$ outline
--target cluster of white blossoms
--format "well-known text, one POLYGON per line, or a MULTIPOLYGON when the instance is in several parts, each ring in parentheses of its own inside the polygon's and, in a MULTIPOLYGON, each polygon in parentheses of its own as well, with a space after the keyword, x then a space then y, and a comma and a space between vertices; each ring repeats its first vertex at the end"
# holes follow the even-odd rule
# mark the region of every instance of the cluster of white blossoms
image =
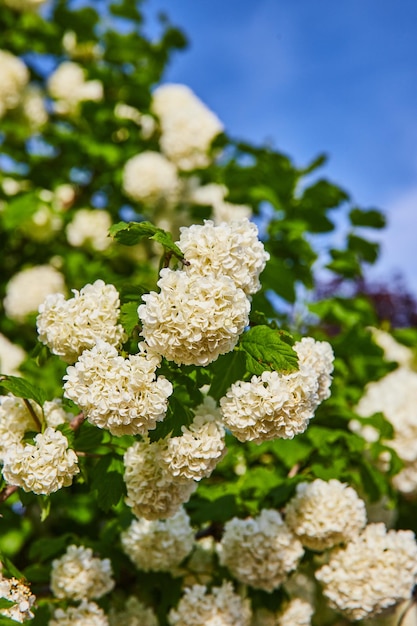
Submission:
POLYGON ((255 588, 261 589, 269 592, 277 588, 297 566, 304 553, 302 545, 289 527, 285 524, 277 511, 270 509, 264 509, 257 517, 245 519, 233 518, 225 524, 224 532, 220 545, 219 555, 221 564, 227 567, 236 579, 255 588))
POLYGON ((277 617, 277 626, 311 626, 311 621, 314 611, 313 606, 307 601, 300 598, 293 598, 288 604, 281 613, 277 617))
POLYGON ((204 625, 211 626, 249 626, 252 614, 249 601, 236 594, 230 582, 224 582, 221 587, 215 587, 208 593, 207 587, 202 585, 195 585, 186 589, 176 608, 171 610, 168 617, 169 625, 174 626, 200 626, 204 625))
MULTIPOLYGON (((401 366, 379 380, 367 384, 364 394, 356 407, 356 412, 363 417, 369 417, 378 412, 383 412, 388 421, 392 424, 394 431, 393 439, 388 442, 389 446, 393 448, 404 463, 403 469, 392 479, 395 487, 402 493, 414 496, 417 492, 417 406, 415 400, 417 393, 417 373, 406 366, 401 366)), ((376 440, 380 434, 372 427, 365 424, 359 425, 354 419, 349 426, 368 440, 376 440)))
POLYGON ((289 374, 282 374, 275 371, 265 371, 259 376, 253 376, 250 381, 238 381, 231 386, 224 397, 219 400, 224 423, 236 438, 243 442, 248 441, 261 442, 277 438, 289 439, 305 431, 320 402, 328 397, 333 363, 331 347, 327 342, 318 342, 308 337, 293 346, 299 357, 299 370, 289 374))
POLYGON ((344 614, 349 619, 357 620, 374 617, 403 600, 410 598, 412 590, 417 580, 417 546, 413 532, 407 530, 387 531, 383 523, 368 525, 360 536, 355 538, 343 548, 335 548, 330 554, 330 561, 314 574, 323 586, 323 592, 332 607, 344 614))
POLYGON ((248 322, 250 303, 244 292, 236 286, 233 280, 226 276, 201 276, 197 274, 190 275, 182 270, 175 271, 168 268, 161 270, 158 284, 160 293, 152 292, 141 297, 146 302, 138 307, 138 314, 143 326, 142 334, 150 348, 166 358, 179 364, 207 365, 219 356, 232 350, 248 322))
POLYGON ((36 598, 31 592, 30 588, 20 580, 13 577, 11 578, 7 578, 3 576, 0 569, 0 598, 16 603, 8 608, 0 608, 0 615, 11 619, 16 622, 22 623, 33 618, 34 614, 30 611, 35 602, 36 598))
POLYGON ((157 205, 166 202, 171 205, 178 199, 179 194, 181 187, 176 168, 174 164, 169 161, 161 153, 150 151, 145 151, 129 159, 126 163, 123 170, 123 178, 122 182, 123 190, 130 198, 138 202, 142 202, 149 205, 157 205))
POLYGON ((246 218, 229 224, 223 223, 217 226, 210 220, 205 221, 203 225, 195 225, 180 228, 180 238, 177 243, 189 264, 185 269, 188 275, 209 276, 228 276, 233 280, 236 286, 241 289, 248 295, 256 293, 260 288, 259 276, 269 258, 269 253, 266 252, 262 243, 258 238, 258 228, 246 218))
POLYGON ((92 550, 83 546, 70 545, 63 556, 52 561, 52 567, 50 585, 52 591, 56 598, 77 600, 90 599, 97 599, 108 593, 113 589, 115 584, 110 559, 101 559, 93 556, 92 550))
POLYGON ((210 163, 209 149, 214 138, 223 131, 223 126, 215 114, 206 107, 203 103, 187 86, 179 84, 165 84, 158 87, 153 93, 151 107, 152 111, 158 116, 161 130, 160 146, 163 153, 182 170, 189 171, 194 169, 207 167, 210 163))
POLYGON ((225 200, 228 190, 226 186, 215 183, 210 183, 206 185, 199 186, 191 183, 188 189, 188 200, 198 205, 211 206, 213 220, 216 225, 246 219, 250 219, 252 215, 252 208, 246 205, 237 205, 225 200))
POLYGON ((112 607, 109 612, 109 622, 110 626, 158 626, 158 621, 153 610, 149 607, 147 607, 134 596, 130 596, 126 601, 123 610, 116 610, 112 607))
POLYGON ((11 278, 6 287, 6 295, 3 301, 3 305, 7 316, 17 322, 23 322, 29 314, 37 312, 39 307, 48 295, 59 293, 64 294, 66 291, 65 281, 63 276, 60 272, 50 265, 38 265, 20 271, 11 278))
POLYGON ((42 93, 40 89, 33 85, 28 85, 22 94, 21 100, 19 104, 19 111, 31 130, 34 132, 38 130, 45 125, 48 120, 48 113, 45 106, 45 101, 42 93))
POLYGON ((18 375, 18 370, 20 366, 26 358, 26 352, 20 346, 13 343, 5 336, 0 332, 0 373, 4 375, 18 375))
POLYGON ((16 108, 21 100, 22 94, 29 80, 29 72, 26 66, 22 60, 14 55, 10 52, 5 50, 0 50, 0 119, 8 110, 16 108))
POLYGON ((414 357, 413 352, 410 348, 402 344, 398 343, 390 333, 374 327, 370 328, 374 341, 383 349, 385 360, 398 362, 399 366, 410 367, 414 357))
POLYGON ((182 506, 175 515, 165 520, 133 520, 128 529, 121 534, 121 541, 124 552, 128 555, 139 570, 146 571, 161 571, 168 572, 177 567, 191 553, 194 543, 194 535, 189 518, 182 506))
POLYGON ((225 440, 225 430, 220 420, 221 416, 212 398, 206 397, 204 403, 196 408, 194 420, 189 427, 181 426, 182 436, 172 437, 167 441, 167 447, 163 455, 163 459, 167 464, 170 472, 173 476, 198 481, 205 477, 210 476, 217 464, 226 453, 225 440))
POLYGON ((124 479, 127 489, 127 505, 131 507, 135 515, 150 520, 156 520, 171 517, 176 513, 182 504, 188 501, 191 495, 196 489, 197 483, 193 480, 178 479, 169 472, 163 457, 167 444, 166 440, 159 440, 152 443, 144 441, 135 443, 125 452, 124 461, 125 468, 124 479))
POLYGON ((96 251, 105 251, 111 244, 111 240, 108 234, 109 229, 112 224, 112 220, 111 216, 107 211, 101 210, 80 209, 76 213, 73 219, 66 227, 66 234, 68 242, 75 247, 88 247, 96 251))
POLYGON ((6 452, 12 443, 20 443, 26 432, 33 431, 37 431, 39 428, 33 417, 32 413, 38 418, 39 424, 45 422, 47 426, 54 428, 70 420, 74 416, 64 410, 60 399, 45 402, 42 408, 35 403, 28 400, 31 410, 23 400, 10 394, 7 396, 0 396, 0 460, 2 460, 6 452))
POLYGON ((83 600, 78 606, 69 606, 66 610, 59 608, 54 611, 53 618, 48 622, 48 626, 109 626, 109 621, 105 613, 95 602, 88 602, 87 600, 83 600))
POLYGON ((51 96, 56 100, 55 106, 56 112, 62 114, 75 113, 81 101, 100 101, 103 97, 103 86, 100 80, 94 80, 86 81, 84 71, 82 67, 76 63, 69 61, 64 61, 58 67, 50 76, 47 83, 48 90, 51 96))
POLYGON ((30 443, 13 443, 4 451, 2 472, 4 480, 10 485, 21 487, 25 492, 32 492, 39 495, 48 495, 64 487, 71 485, 74 475, 79 473, 78 460, 76 453, 68 447, 68 439, 59 431, 55 430, 51 427, 47 427, 44 432, 36 435, 34 439, 34 446, 30 443))
POLYGON ((366 510, 364 501, 359 498, 355 490, 346 484, 334 479, 327 481, 317 479, 310 483, 303 482, 297 485, 296 495, 287 503, 285 510, 285 521, 304 546, 313 550, 322 550, 333 547, 338 544, 350 541, 359 534, 366 524, 366 510))
POLYGON ((113 435, 138 434, 145 435, 156 427, 156 423, 164 419, 167 409, 167 400, 173 390, 172 384, 163 376, 157 378, 155 372, 160 363, 160 357, 146 353, 141 342, 142 351, 136 355, 129 355, 127 359, 119 355, 115 347, 99 339, 96 345, 90 350, 84 350, 75 365, 67 368, 67 373, 64 377, 64 395, 75 402, 84 413, 89 422, 101 428, 108 429, 113 435))
POLYGON ((38 340, 48 346, 52 353, 59 356, 68 363, 74 363, 83 351, 94 346, 97 340, 100 339, 114 346, 119 346, 125 336, 123 327, 117 323, 120 313, 120 301, 118 292, 112 284, 106 284, 101 280, 97 280, 92 284, 87 284, 79 291, 73 289, 73 298, 66 300, 62 294, 50 294, 39 307, 39 313, 37 320, 38 340))

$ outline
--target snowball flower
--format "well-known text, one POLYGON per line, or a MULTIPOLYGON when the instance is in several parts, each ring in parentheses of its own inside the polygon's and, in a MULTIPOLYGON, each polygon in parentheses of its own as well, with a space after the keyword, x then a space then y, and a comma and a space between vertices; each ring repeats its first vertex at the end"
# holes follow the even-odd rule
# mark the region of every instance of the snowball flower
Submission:
POLYGON ((168 572, 177 567, 191 552, 194 542, 194 534, 190 524, 190 519, 182 506, 175 515, 163 521, 159 520, 152 521, 144 519, 132 521, 128 529, 121 534, 121 540, 123 549, 139 570, 146 571, 161 571, 168 572))
POLYGON ((67 414, 62 407, 61 400, 57 399, 52 401, 45 402, 42 408, 34 402, 29 400, 28 402, 32 408, 31 412, 23 399, 14 396, 10 394, 7 396, 0 396, 0 460, 2 459, 12 443, 20 443, 26 432, 38 430, 38 425, 33 418, 32 413, 36 415, 41 424, 45 421, 47 425, 54 428, 72 418, 72 414, 67 414))
POLYGON ((284 376, 274 371, 265 371, 259 376, 253 376, 249 382, 239 381, 231 385, 225 396, 219 400, 224 424, 240 442, 253 441, 258 443, 276 438, 290 439, 306 430, 310 419, 314 416, 314 412, 318 404, 317 391, 317 377, 312 370, 303 369, 284 376))
POLYGON ((126 163, 123 170, 123 191, 133 200, 147 204, 157 204, 164 201, 171 203, 175 202, 178 196, 180 188, 180 183, 175 165, 168 161, 164 156, 157 152, 149 151, 145 151, 129 159, 126 163))
POLYGON ((11 342, 7 337, 0 333, 0 373, 4 375, 19 375, 18 368, 26 358, 26 353, 21 347, 11 342))
POLYGON ((303 547, 298 539, 283 521, 279 513, 275 510, 265 509, 257 517, 245 519, 234 518, 225 524, 224 532, 220 545, 220 563, 227 567, 236 579, 255 588, 270 592, 278 587, 285 579, 290 572, 295 569, 304 553, 303 547))
POLYGON ((11 619, 16 622, 22 623, 33 618, 34 614, 30 611, 36 599, 35 595, 31 593, 30 588, 21 581, 15 578, 5 578, 0 572, 0 597, 15 603, 14 605, 9 608, 4 608, 0 609, 0 615, 11 619))
POLYGON ((64 435, 48 426, 44 432, 37 435, 34 440, 35 445, 18 443, 12 443, 4 454, 3 477, 8 484, 22 487, 24 491, 38 494, 48 495, 64 487, 71 485, 74 475, 79 472, 77 456, 74 451, 68 448, 68 441, 64 435))
POLYGON ((334 353, 330 344, 325 341, 317 341, 310 337, 303 337, 301 341, 295 342, 293 348, 298 356, 300 369, 304 368, 308 368, 314 371, 318 379, 318 401, 321 402, 330 397, 330 388, 332 380, 331 374, 333 370, 334 353))
POLYGON ((187 273, 191 275, 210 276, 229 276, 239 288, 243 289, 247 295, 257 292, 260 288, 259 276, 269 258, 269 254, 265 251, 262 243, 258 238, 258 228, 247 219, 228 223, 223 223, 217 226, 210 220, 205 221, 203 225, 195 225, 180 228, 180 238, 177 243, 189 264, 186 268, 187 273))
POLYGON ((74 363, 83 351, 94 346, 97 340, 101 339, 112 345, 117 346, 122 342, 125 336, 123 327, 117 323, 120 313, 120 301, 118 292, 113 285, 106 284, 100 279, 91 284, 85 285, 80 291, 72 290, 74 295, 71 299, 66 300, 62 294, 52 294, 39 307, 39 314, 37 318, 37 328, 40 341, 49 347, 52 353, 59 356, 68 363, 74 363))
POLYGON ((408 347, 396 341, 393 336, 389 333, 377 328, 370 328, 373 338, 377 345, 383 349, 384 353, 384 358, 388 361, 394 361, 404 367, 411 366, 413 359, 413 351, 408 347))
POLYGON ((194 419, 189 427, 181 426, 182 436, 168 438, 166 450, 163 454, 163 459, 167 464, 170 472, 175 476, 198 481, 205 477, 210 476, 215 467, 226 452, 225 443, 225 432, 220 420, 220 413, 211 402, 212 398, 206 398, 205 403, 197 407, 194 419))
POLYGON ((218 225, 224 222, 229 223, 229 222, 242 220, 246 218, 249 219, 252 215, 252 211, 251 207, 244 205, 239 205, 233 204, 224 200, 228 192, 227 186, 214 183, 210 183, 202 186, 194 186, 191 178, 190 188, 188 191, 188 195, 187 199, 191 202, 198 205, 211 206, 214 224, 218 225))
POLYGON ((182 170, 188 171, 194 169, 207 167, 212 161, 208 153, 211 143, 216 136, 223 131, 223 126, 215 114, 208 109, 187 86, 178 84, 166 84, 160 86, 154 91, 151 106, 152 110, 159 118, 161 129, 160 147, 163 153, 182 170))
POLYGON ((52 564, 51 579, 50 586, 53 594, 58 598, 63 598, 75 600, 92 599, 97 599, 110 592, 113 588, 115 583, 113 577, 112 567, 109 559, 101 559, 93 556, 92 550, 83 546, 70 545, 63 556, 58 559, 53 560, 52 564))
POLYGON ((70 606, 65 610, 59 608, 54 611, 53 619, 49 621, 48 626, 109 626, 109 622, 107 617, 104 612, 96 603, 84 600, 77 606, 70 606))
POLYGON ((89 422, 101 428, 107 428, 113 435, 136 434, 145 434, 156 427, 156 423, 164 419, 167 408, 167 400, 173 389, 171 383, 162 376, 156 377, 155 371, 160 362, 159 357, 148 355, 145 351, 137 355, 131 355, 126 359, 119 355, 116 348, 101 340, 90 350, 85 350, 79 358, 75 365, 68 368, 64 380, 65 397, 74 401, 84 412, 89 422))
POLYGON ((35 132, 45 125, 48 120, 48 114, 45 105, 44 99, 41 91, 39 88, 29 85, 23 92, 19 106, 19 110, 22 114, 30 129, 35 132))
POLYGON ((9 109, 13 109, 18 106, 23 91, 29 80, 29 72, 26 66, 22 60, 14 55, 10 52, 5 50, 0 50, 0 119, 9 109))
POLYGON ((207 365, 219 356, 232 350, 248 322, 250 303, 242 290, 236 287, 232 279, 225 276, 215 277, 211 276, 189 275, 184 271, 174 271, 167 268, 161 271, 158 283, 160 293, 152 292, 141 297, 146 302, 138 307, 138 314, 143 326, 142 334, 152 350, 179 364, 207 365))
POLYGON ((251 612, 249 600, 242 598, 234 592, 232 584, 228 582, 224 582, 221 587, 215 587, 207 594, 207 587, 202 585, 195 585, 186 589, 176 609, 172 609, 167 617, 171 626, 222 626, 249 626, 251 621, 251 612))
POLYGON ((323 584, 323 592, 329 601, 330 606, 343 614, 350 620, 358 620, 375 617, 385 610, 410 597, 417 578, 417 546, 413 532, 407 530, 387 531, 383 523, 368 525, 361 535, 352 540, 345 548, 336 548, 331 553, 330 561, 315 573, 315 577, 323 584))
POLYGON ((277 626, 311 626, 311 619, 314 612, 313 606, 308 602, 299 598, 293 598, 279 615, 278 614, 277 626))
POLYGON ((103 97, 103 84, 98 80, 86 81, 83 68, 79 65, 70 61, 63 61, 48 79, 47 85, 50 95, 57 101, 55 105, 57 112, 63 114, 72 113, 76 111, 79 104, 83 101, 100 101, 103 97))
POLYGON ((126 602, 123 610, 117 612, 114 608, 110 609, 109 616, 109 622, 110 626, 158 626, 158 621, 152 609, 147 607, 134 596, 130 596, 126 602))
POLYGON ((99 251, 104 251, 112 244, 108 232, 112 224, 112 219, 109 213, 103 210, 97 210, 79 209, 76 213, 73 219, 66 227, 66 233, 68 241, 73 247, 90 247, 94 250, 99 251))
POLYGON ((171 517, 175 514, 183 503, 187 502, 196 488, 196 483, 192 480, 180 480, 168 472, 162 456, 167 444, 165 440, 159 440, 151 444, 145 441, 134 443, 126 452, 124 456, 125 471, 124 478, 127 489, 127 497, 126 502, 132 509, 135 515, 150 520, 154 520, 171 517))
POLYGON ((317 479, 310 483, 304 482, 297 485, 296 495, 289 502, 286 507, 285 514, 286 523, 297 536, 305 547, 315 550, 323 550, 351 540, 358 535, 366 524, 366 511, 364 501, 359 498, 355 490, 333 478, 327 482, 320 479, 317 479))
POLYGON ((66 290, 64 279, 61 273, 49 265, 41 265, 25 269, 17 273, 11 278, 6 287, 6 295, 3 301, 4 308, 7 316, 12 319, 18 322, 23 322, 29 314, 37 312, 39 307, 48 295, 59 293, 63 294, 66 290))

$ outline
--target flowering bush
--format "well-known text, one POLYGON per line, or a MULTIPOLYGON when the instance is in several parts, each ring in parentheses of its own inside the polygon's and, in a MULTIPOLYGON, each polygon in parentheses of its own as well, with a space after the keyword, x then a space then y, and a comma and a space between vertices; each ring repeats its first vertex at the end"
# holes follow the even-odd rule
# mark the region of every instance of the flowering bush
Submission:
POLYGON ((0 0, 0 229, 2 252, 0 339, 0 625, 30 621, 35 626, 89 625, 334 626, 372 619, 387 624, 406 611, 417 580, 417 446, 415 330, 380 328, 372 305, 364 296, 315 297, 316 267, 324 264, 339 283, 358 280, 379 249, 364 233, 385 226, 381 212, 359 208, 341 188, 318 175, 322 157, 300 168, 278 150, 234 141, 215 114, 187 86, 164 83, 164 69, 174 51, 185 46, 183 33, 164 20, 159 41, 145 37, 139 2, 103 0, 99 8, 65 0, 0 0), (344 213, 351 228, 339 247, 325 250, 315 236, 334 230, 333 212, 344 213))

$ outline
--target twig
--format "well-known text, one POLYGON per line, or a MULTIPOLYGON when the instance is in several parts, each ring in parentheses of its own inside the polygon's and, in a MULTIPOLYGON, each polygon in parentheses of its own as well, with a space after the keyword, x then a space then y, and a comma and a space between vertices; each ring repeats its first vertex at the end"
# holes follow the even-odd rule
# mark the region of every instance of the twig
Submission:
POLYGON ((74 431, 78 430, 86 418, 83 412, 82 412, 75 416, 69 423, 69 427, 74 431))
POLYGON ((42 429, 42 425, 40 421, 29 400, 25 398, 23 398, 23 402, 24 402, 34 421, 37 426, 39 431, 43 430, 42 429))

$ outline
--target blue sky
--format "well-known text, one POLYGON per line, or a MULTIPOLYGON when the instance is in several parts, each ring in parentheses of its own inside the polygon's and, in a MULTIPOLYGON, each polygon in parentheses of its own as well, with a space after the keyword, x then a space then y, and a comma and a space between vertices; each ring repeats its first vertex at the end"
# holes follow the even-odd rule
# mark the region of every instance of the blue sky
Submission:
POLYGON ((379 277, 391 278, 395 270, 401 270, 413 291, 417 293, 417 75, 417 4, 416 0, 278 0, 146 0, 143 6, 148 19, 148 32, 157 33, 155 15, 163 10, 175 25, 182 27, 190 40, 189 49, 175 56, 165 76, 166 81, 187 83, 221 119, 230 135, 260 143, 268 140, 278 149, 292 157, 297 165, 304 165, 320 152, 329 154, 329 161, 322 173, 346 189, 360 206, 382 208, 387 216, 390 226, 382 237, 383 253, 375 274, 379 277))

